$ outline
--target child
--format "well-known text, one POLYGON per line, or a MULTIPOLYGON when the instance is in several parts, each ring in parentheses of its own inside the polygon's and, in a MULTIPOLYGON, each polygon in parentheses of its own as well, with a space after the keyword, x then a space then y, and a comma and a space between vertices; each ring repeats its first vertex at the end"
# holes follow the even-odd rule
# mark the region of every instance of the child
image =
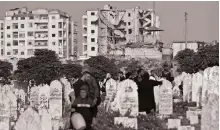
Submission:
POLYGON ((93 99, 90 99, 88 94, 89 90, 89 88, 88 83, 87 85, 86 83, 82 85, 80 89, 80 95, 79 97, 75 99, 74 103, 72 105, 72 112, 71 116, 74 112, 80 113, 83 117, 86 123, 86 129, 84 130, 91 130, 92 120, 94 116, 93 114, 93 110, 94 104, 92 100, 93 99))

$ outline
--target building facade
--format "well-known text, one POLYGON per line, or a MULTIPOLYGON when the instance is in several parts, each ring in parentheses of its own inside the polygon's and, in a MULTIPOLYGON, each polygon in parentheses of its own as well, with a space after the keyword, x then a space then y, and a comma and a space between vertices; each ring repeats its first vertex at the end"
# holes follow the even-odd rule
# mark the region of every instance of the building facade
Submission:
POLYGON ((4 20, 0 20, 0 56, 3 56, 4 54, 4 20))
POLYGON ((172 43, 173 55, 173 59, 175 57, 178 52, 186 49, 187 48, 195 51, 196 53, 198 49, 199 48, 205 45, 205 43, 204 42, 196 41, 187 41, 187 44, 185 44, 185 41, 175 41, 172 43))
POLYGON ((26 7, 21 8, 17 8, 7 11, 4 20, 4 29, 3 27, 4 33, 4 51, 3 55, 9 57, 22 58, 26 58, 30 57, 34 55, 34 51, 38 49, 47 49, 55 51, 58 54, 59 58, 69 59, 70 55, 74 55, 74 41, 77 42, 74 30, 77 28, 76 23, 72 21, 70 16, 66 13, 56 9, 49 10, 47 9, 36 9, 31 11, 26 7))
POLYGON ((87 11, 86 14, 82 16, 82 25, 83 31, 82 29, 83 35, 82 33, 83 38, 82 55, 89 57, 93 56, 110 54, 115 53, 111 50, 121 50, 122 46, 128 43, 133 43, 137 42, 150 43, 154 44, 159 38, 159 33, 153 33, 146 30, 150 27, 153 26, 159 27, 160 25, 158 16, 154 16, 153 10, 142 10, 138 7, 130 9, 126 9, 122 10, 116 8, 109 5, 104 5, 105 8, 92 11, 87 11))

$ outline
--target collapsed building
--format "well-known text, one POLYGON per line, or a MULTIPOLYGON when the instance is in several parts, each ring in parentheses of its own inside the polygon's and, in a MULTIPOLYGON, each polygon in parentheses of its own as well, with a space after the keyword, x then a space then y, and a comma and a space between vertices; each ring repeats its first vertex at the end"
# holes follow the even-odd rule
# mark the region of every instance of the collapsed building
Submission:
POLYGON ((159 17, 155 15, 154 11, 150 9, 148 10, 143 10, 138 7, 130 9, 126 9, 122 10, 116 8, 109 5, 105 5, 103 9, 99 9, 95 11, 87 11, 87 14, 83 16, 83 23, 82 21, 83 29, 83 50, 82 54, 86 57, 90 57, 99 55, 110 56, 123 56, 135 58, 136 57, 142 57, 161 58, 162 54, 160 50, 161 42, 157 42, 160 40, 159 33, 159 25, 160 27, 159 17))

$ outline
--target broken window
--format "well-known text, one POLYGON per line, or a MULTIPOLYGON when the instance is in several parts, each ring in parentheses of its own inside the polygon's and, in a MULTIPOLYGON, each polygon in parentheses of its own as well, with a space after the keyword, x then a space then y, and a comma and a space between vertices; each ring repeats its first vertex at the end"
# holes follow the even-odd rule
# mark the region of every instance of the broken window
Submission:
POLYGON ((91 38, 91 42, 95 42, 95 38, 91 38))
POLYGON ((91 15, 94 16, 96 14, 93 12, 91 12, 91 15))
POLYGON ((92 35, 94 32, 95 34, 95 30, 91 30, 92 35))

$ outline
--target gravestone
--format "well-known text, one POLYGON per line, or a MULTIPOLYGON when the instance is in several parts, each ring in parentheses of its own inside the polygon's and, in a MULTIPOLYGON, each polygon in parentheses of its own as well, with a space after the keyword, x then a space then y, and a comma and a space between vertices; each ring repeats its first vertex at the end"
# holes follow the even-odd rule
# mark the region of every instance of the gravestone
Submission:
POLYGON ((219 67, 217 66, 215 66, 210 69, 209 78, 209 83, 208 81, 209 85, 208 83, 209 87, 209 95, 210 93, 214 93, 218 94, 219 90, 219 67))
POLYGON ((178 128, 181 124, 181 120, 179 119, 168 119, 168 129, 176 129, 174 128, 178 129, 178 128))
POLYGON ((196 96, 197 82, 197 75, 196 74, 192 74, 192 102, 196 102, 196 96))
POLYGON ((69 81, 65 78, 61 78, 60 83, 61 81, 61 83, 64 87, 63 86, 64 90, 64 95, 65 101, 68 105, 69 104, 71 103, 69 98, 69 94, 74 90, 71 88, 71 85, 69 81))
POLYGON ((197 115, 195 116, 190 116, 190 124, 192 125, 200 123, 199 122, 198 116, 197 115))
POLYGON ((160 94, 159 109, 159 114, 164 115, 168 115, 173 113, 173 102, 172 89, 172 85, 168 80, 164 79, 162 84, 160 88, 160 94))
MULTIPOLYGON (((44 113, 44 115, 41 115, 41 122, 42 130, 52 130, 52 124, 51 116, 49 112, 48 113, 44 113)), ((57 129, 53 129, 54 130, 59 130, 57 129)))
POLYGON ((190 98, 190 94, 192 91, 192 85, 191 87, 192 83, 192 76, 190 74, 186 74, 184 77, 183 82, 183 99, 184 103, 185 101, 189 102, 191 97, 190 98))
POLYGON ((7 116, 1 116, 0 114, 0 130, 9 130, 9 117, 7 116))
POLYGON ((193 116, 198 116, 198 112, 196 111, 186 111, 186 116, 189 121, 190 119, 190 117, 193 116))
POLYGON ((203 75, 203 79, 202 92, 202 103, 201 103, 203 107, 205 104, 206 103, 204 103, 206 99, 208 96, 208 86, 209 82, 208 84, 209 78, 209 73, 211 68, 206 68, 204 71, 203 75))
POLYGON ((18 93, 19 97, 23 103, 25 103, 26 95, 26 94, 23 89, 19 89, 18 93))
POLYGON ((60 119, 62 116, 62 84, 57 80, 53 81, 52 81, 50 85, 50 112, 53 119, 60 119))
POLYGON ((49 105, 50 91, 50 87, 47 85, 43 85, 39 86, 39 92, 38 101, 39 107, 38 105, 39 115, 43 115, 45 114, 47 115, 49 109, 49 105))
POLYGON ((106 111, 107 109, 107 112, 110 105, 112 101, 113 103, 116 94, 117 88, 117 84, 115 80, 113 79, 109 79, 106 83, 106 94, 105 101, 106 111))
POLYGON ((40 117, 36 111, 35 111, 30 107, 22 113, 19 118, 18 121, 17 121, 15 126, 16 130, 42 130, 40 117))
POLYGON ((219 95, 218 95, 214 93, 212 94, 210 94, 208 100, 203 103, 205 104, 202 109, 201 122, 201 130, 218 130, 219 128, 219 95))
POLYGON ((179 126, 178 130, 195 130, 195 127, 189 126, 179 126))
POLYGON ((115 117, 114 120, 114 124, 116 125, 120 125, 120 123, 123 127, 128 128, 136 129, 137 130, 138 128, 137 118, 133 118, 123 117, 115 117))
POLYGON ((160 86, 155 86, 154 89, 154 95, 156 106, 156 111, 159 111, 159 107, 160 93, 160 86))
POLYGON ((9 107, 10 117, 14 117, 14 119, 17 119, 17 96, 13 93, 10 91, 8 91, 7 96, 9 100, 9 107))
POLYGON ((119 91, 118 89, 119 93, 118 92, 119 96, 119 111, 122 116, 123 116, 128 112, 130 112, 130 116, 134 116, 134 117, 138 116, 139 109, 138 106, 138 99, 137 86, 135 82, 129 79, 126 80, 119 84, 119 91))
POLYGON ((38 108, 38 103, 39 91, 39 87, 37 86, 35 86, 31 88, 30 95, 30 105, 33 107, 38 108))

